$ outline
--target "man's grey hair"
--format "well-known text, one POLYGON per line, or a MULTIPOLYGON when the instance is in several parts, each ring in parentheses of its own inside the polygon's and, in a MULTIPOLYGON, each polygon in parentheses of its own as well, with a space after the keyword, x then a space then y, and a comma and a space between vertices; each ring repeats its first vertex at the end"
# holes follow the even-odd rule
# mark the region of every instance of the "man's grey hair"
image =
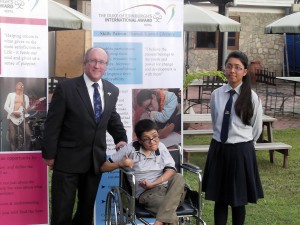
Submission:
POLYGON ((102 49, 106 53, 108 57, 107 64, 109 63, 109 54, 107 50, 103 48, 99 47, 91 47, 93 48, 89 48, 86 52, 84 56, 83 62, 84 64, 87 63, 88 59, 89 61, 89 55, 92 50, 97 49, 102 49))

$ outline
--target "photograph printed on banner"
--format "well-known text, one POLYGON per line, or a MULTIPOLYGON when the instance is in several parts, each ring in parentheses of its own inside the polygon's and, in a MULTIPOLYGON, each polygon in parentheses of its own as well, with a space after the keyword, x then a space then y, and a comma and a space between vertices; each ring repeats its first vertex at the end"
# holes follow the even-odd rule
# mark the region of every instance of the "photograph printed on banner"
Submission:
MULTIPOLYGON (((159 136, 161 141, 169 148, 170 148, 181 143, 181 90, 178 88, 162 88, 158 89, 133 89, 133 128, 137 122, 142 119, 150 119, 156 122, 159 129, 159 136)), ((133 140, 135 139, 135 135, 133 135, 133 140)))
POLYGON ((1 126, 1 147, 0 151, 33 151, 41 149, 41 143, 43 136, 44 126, 47 110, 47 78, 8 78, 0 77, 0 104, 1 108, 0 112, 1 126))

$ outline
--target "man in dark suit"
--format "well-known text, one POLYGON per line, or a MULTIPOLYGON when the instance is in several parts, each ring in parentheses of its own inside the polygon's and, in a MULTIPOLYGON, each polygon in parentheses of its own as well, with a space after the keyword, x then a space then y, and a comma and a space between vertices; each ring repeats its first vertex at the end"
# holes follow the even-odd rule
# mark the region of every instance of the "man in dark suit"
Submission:
POLYGON ((116 104, 119 93, 119 89, 111 83, 105 80, 101 79, 106 69, 109 59, 107 52, 101 48, 91 48, 86 53, 84 60, 84 74, 80 77, 71 79, 58 83, 54 94, 51 101, 45 125, 45 132, 42 153, 45 163, 53 170, 52 179, 52 189, 51 193, 52 197, 52 225, 92 225, 93 221, 93 210, 98 187, 101 177, 100 168, 106 160, 106 131, 113 137, 116 149, 124 146, 127 141, 127 136, 119 115, 116 111, 116 104), (76 191, 78 200, 76 213, 72 219, 76 191), (94 87, 93 83, 98 83, 99 87, 94 87), (97 91, 99 96, 94 97, 97 91), (100 114, 100 119, 96 118, 100 114))

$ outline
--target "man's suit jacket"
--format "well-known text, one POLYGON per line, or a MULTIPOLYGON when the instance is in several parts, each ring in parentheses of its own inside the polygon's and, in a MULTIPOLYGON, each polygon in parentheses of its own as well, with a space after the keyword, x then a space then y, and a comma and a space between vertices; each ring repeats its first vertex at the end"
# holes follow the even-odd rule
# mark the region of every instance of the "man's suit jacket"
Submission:
POLYGON ((78 173, 87 172, 93 166, 96 174, 100 173, 100 167, 106 160, 106 130, 110 133, 114 140, 115 144, 121 141, 127 142, 126 130, 124 128, 119 115, 116 111, 116 104, 120 90, 110 82, 103 80, 104 99, 105 105, 99 124, 96 124, 93 108, 83 76, 75 78, 58 83, 50 104, 45 126, 44 138, 42 152, 43 158, 48 159, 55 159, 54 169, 70 173, 78 173))

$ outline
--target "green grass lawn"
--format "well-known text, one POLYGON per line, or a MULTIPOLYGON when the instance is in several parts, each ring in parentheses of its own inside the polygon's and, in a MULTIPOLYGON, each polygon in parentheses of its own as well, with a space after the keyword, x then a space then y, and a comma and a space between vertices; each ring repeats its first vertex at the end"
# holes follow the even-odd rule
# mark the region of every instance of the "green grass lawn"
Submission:
MULTIPOLYGON (((246 208, 246 225, 300 225, 300 141, 300 129, 286 129, 284 130, 273 130, 274 141, 287 143, 292 146, 292 148, 288 161, 288 168, 282 168, 283 156, 281 153, 275 152, 275 161, 273 165, 269 161, 269 151, 261 151, 257 152, 257 160, 265 197, 259 200, 257 204, 249 204, 246 208)), ((204 200, 204 209, 202 216, 208 225, 213 225, 213 210, 214 202, 204 200)), ((209 144, 210 140, 210 136, 189 136, 184 138, 184 144, 209 144)), ((190 159, 192 163, 204 168, 207 155, 206 153, 192 153, 190 159)), ((228 224, 231 224, 231 216, 229 212, 228 224)))

